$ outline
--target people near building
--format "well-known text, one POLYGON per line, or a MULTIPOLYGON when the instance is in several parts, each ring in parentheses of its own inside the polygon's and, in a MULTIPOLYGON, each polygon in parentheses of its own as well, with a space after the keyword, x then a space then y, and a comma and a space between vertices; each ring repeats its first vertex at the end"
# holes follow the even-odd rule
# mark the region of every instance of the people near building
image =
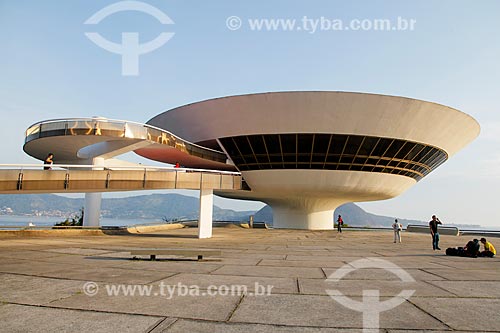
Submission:
POLYGON ((339 215, 337 221, 337 231, 341 233, 342 233, 342 229, 343 223, 344 223, 342 218, 341 215, 339 215))
POLYGON ((176 162, 174 168, 180 168, 181 167, 179 162, 176 162))
POLYGON ((54 156, 53 153, 49 153, 45 159, 44 162, 44 170, 50 170, 52 169, 51 166, 53 164, 53 160, 54 156))
POLYGON ((436 217, 437 216, 433 214, 432 219, 429 223, 430 231, 432 238, 433 251, 434 250, 441 250, 439 247, 439 240, 440 238, 438 230, 438 225, 443 223, 436 217))
POLYGON ((446 251, 446 255, 455 256, 467 257, 476 258, 481 255, 480 250, 480 244, 478 239, 473 239, 468 242, 464 247, 452 248, 448 248, 446 251))
POLYGON ((484 247, 484 251, 480 252, 480 254, 479 255, 483 257, 494 257, 496 254, 496 250, 492 243, 488 241, 484 238, 481 238, 480 240, 484 247))
POLYGON ((401 237, 401 233, 403 228, 402 224, 397 220, 399 219, 395 219, 395 221, 392 226, 394 233, 394 243, 398 242, 401 243, 402 241, 401 237))

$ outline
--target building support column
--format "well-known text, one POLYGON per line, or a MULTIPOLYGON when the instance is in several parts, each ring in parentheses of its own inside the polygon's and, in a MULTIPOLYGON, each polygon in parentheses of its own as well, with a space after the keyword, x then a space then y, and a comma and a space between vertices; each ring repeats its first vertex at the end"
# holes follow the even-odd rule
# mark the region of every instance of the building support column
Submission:
POLYGON ((101 209, 102 193, 85 193, 85 201, 84 212, 83 227, 100 227, 100 215, 101 209))
POLYGON ((212 238, 213 211, 213 189, 200 189, 200 205, 198 225, 198 238, 212 238))
MULTIPOLYGON (((85 201, 84 212, 83 227, 100 227, 100 216, 101 210, 102 192, 93 193, 85 193, 85 201)), ((97 166, 92 169, 94 170, 102 170, 104 165, 104 158, 97 157, 92 159, 92 165, 97 166)))
POLYGON ((332 230, 334 227, 334 210, 329 210, 316 212, 312 212, 280 206, 272 206, 273 212, 273 228, 297 229, 318 230, 332 230))

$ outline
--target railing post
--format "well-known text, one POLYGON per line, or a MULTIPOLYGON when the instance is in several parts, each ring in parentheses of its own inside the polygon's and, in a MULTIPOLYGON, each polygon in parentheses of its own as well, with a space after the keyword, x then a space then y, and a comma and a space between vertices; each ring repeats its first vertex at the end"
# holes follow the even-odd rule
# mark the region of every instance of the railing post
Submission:
POLYGON ((64 187, 64 188, 66 191, 69 187, 69 172, 67 172, 65 176, 64 187))
POLYGON ((110 178, 110 173, 109 169, 106 176, 105 187, 107 189, 109 188, 110 178))
POLYGON ((18 175, 17 186, 17 190, 22 190, 22 188, 23 174, 21 170, 18 175))

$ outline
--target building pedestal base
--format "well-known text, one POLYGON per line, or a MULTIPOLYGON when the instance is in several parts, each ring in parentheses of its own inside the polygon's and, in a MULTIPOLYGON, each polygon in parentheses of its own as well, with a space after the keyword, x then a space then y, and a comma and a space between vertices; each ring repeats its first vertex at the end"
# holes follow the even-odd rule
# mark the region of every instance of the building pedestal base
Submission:
POLYGON ((283 207, 273 207, 273 227, 276 228, 297 229, 320 230, 332 230, 334 226, 334 210, 330 210, 317 212, 309 212, 283 207))

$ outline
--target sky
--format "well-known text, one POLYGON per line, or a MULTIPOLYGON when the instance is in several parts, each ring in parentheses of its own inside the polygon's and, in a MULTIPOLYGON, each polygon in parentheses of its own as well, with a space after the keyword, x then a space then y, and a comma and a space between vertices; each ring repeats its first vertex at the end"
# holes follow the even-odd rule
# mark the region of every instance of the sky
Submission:
MULTIPOLYGON (((365 210, 376 214, 427 221, 434 213, 445 223, 477 224, 500 228, 500 210, 497 206, 500 190, 500 113, 498 109, 500 90, 500 1, 430 0, 407 1, 359 0, 350 1, 320 0, 229 1, 215 0, 143 1, 169 16, 172 24, 163 24, 156 18, 144 12, 130 10, 113 13, 94 25, 83 24, 101 9, 118 1, 96 0, 46 1, 0 0, 0 111, 2 123, 0 163, 40 163, 23 152, 24 132, 31 124, 47 119, 97 116, 143 122, 166 110, 189 103, 217 97, 260 92, 312 90, 365 92, 409 97, 443 104, 470 114, 481 124, 481 134, 477 139, 402 195, 394 199, 360 204, 365 210), (123 75, 121 56, 98 46, 86 36, 85 32, 98 32, 104 39, 121 44, 123 32, 137 33, 141 44, 153 40, 163 32, 174 33, 161 47, 138 57, 138 75, 123 75), (256 27, 264 19, 282 19, 295 23, 294 29, 256 27), (414 22, 413 28, 384 30, 372 28, 377 20, 389 20, 393 26, 398 22, 414 22), (328 29, 328 23, 335 24, 336 29, 328 29)), ((216 205, 237 210, 260 208, 264 204, 217 199, 216 205)), ((155 164, 130 153, 124 159, 145 164, 155 164)), ((141 192, 128 192, 114 195, 137 195, 141 192)), ((194 195, 198 193, 185 191, 180 193, 194 195)))

